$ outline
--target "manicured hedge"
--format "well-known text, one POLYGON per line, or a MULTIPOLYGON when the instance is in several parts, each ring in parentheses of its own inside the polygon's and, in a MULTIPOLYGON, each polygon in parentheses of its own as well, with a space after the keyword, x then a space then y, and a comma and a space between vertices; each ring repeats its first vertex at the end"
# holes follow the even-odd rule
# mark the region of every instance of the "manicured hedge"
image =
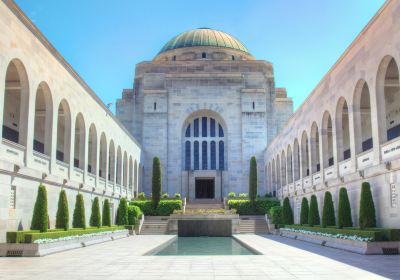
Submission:
POLYGON ((152 199, 154 204, 154 208, 156 208, 157 207, 160 200, 161 195, 162 191, 162 180, 161 165, 160 160, 158 157, 154 157, 153 160, 153 164, 152 183, 152 199))
POLYGON ((275 207, 271 207, 268 213, 270 215, 272 224, 275 224, 276 228, 277 227, 282 224, 283 224, 283 219, 282 214, 283 210, 282 206, 273 206, 275 207))
POLYGON ((360 228, 376 227, 376 221, 375 208, 370 185, 367 181, 362 183, 361 194, 360 202, 359 217, 359 222, 360 228))
POLYGON ((278 200, 272 199, 260 199, 255 201, 254 205, 252 205, 251 201, 247 199, 244 199, 240 200, 230 200, 228 201, 228 205, 229 209, 236 209, 237 213, 240 215, 264 215, 268 213, 269 209, 275 206, 279 206, 280 204, 278 200))
POLYGON ((180 200, 175 199, 172 199, 168 200, 160 200, 160 201, 157 208, 155 210, 153 207, 153 202, 150 200, 133 200, 130 204, 130 205, 134 205, 139 207, 145 216, 168 216, 172 214, 174 210, 181 210, 182 208, 182 201, 180 200))
POLYGON ((59 196, 58 207, 56 215, 56 223, 55 227, 61 229, 68 230, 69 226, 69 214, 68 203, 66 194, 65 190, 61 190, 59 196))
POLYGON ((48 210, 47 197, 47 193, 46 189, 44 185, 40 184, 38 190, 38 192, 36 200, 34 207, 33 215, 31 225, 31 230, 39 230, 42 232, 46 232, 48 229, 48 210))
MULTIPOLYGON (((386 228, 366 228, 367 231, 380 231, 383 237, 383 241, 400 241, 400 229, 386 228)), ((362 230, 360 228, 352 227, 346 227, 343 229, 350 230, 354 230, 358 231, 362 230)))
POLYGON ((311 226, 294 225, 285 225, 285 228, 289 228, 299 230, 304 230, 314 232, 318 232, 332 234, 354 235, 360 237, 366 238, 370 238, 374 241, 382 241, 384 240, 384 236, 382 232, 373 230, 368 230, 346 229, 342 229, 330 227, 325 228, 318 226, 309 227, 311 226))
POLYGON ((285 224, 290 225, 294 223, 293 212, 291 207, 289 198, 287 197, 286 197, 283 202, 282 215, 284 225, 285 224))
POLYGON ((254 156, 252 156, 250 161, 250 165, 249 184, 249 198, 252 203, 254 203, 256 199, 257 195, 257 187, 258 183, 257 176, 257 164, 256 157, 254 156))
MULTIPOLYGON (((6 237, 7 243, 24 243, 25 237, 26 234, 35 233, 40 233, 40 231, 38 230, 27 230, 25 231, 14 231, 8 232, 6 233, 6 237)), ((57 232, 64 231, 64 229, 60 229, 54 228, 56 229, 50 229, 46 232, 57 232)), ((79 229, 73 229, 76 230, 81 230, 79 229)))
POLYGON ((40 233, 29 233, 25 234, 25 243, 32 243, 36 240, 41 239, 55 239, 63 237, 72 236, 76 236, 88 234, 101 232, 105 232, 117 230, 122 230, 126 228, 122 226, 115 226, 113 227, 94 228, 78 229, 73 229, 66 231, 59 231, 40 233))
POLYGON ((136 221, 141 218, 143 214, 139 207, 134 205, 129 205, 128 208, 128 225, 134 225, 138 222, 136 221))

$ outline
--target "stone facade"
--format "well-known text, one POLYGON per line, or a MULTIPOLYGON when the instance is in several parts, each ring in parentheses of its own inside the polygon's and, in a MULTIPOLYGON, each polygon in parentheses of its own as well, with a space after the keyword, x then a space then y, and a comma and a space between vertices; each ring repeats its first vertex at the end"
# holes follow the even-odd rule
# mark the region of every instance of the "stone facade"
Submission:
POLYGON ((140 145, 120 123, 117 119, 32 23, 12 1, 0 1, 0 122, 2 126, 0 133, 0 218, 0 242, 5 242, 5 232, 20 229, 29 229, 39 183, 45 184, 48 195, 49 225, 54 228, 59 191, 64 188, 67 194, 71 224, 76 194, 82 193, 84 197, 87 223, 89 221, 91 205, 94 197, 99 197, 101 202, 108 198, 114 214, 121 196, 132 198, 139 187, 142 162, 140 145))
POLYGON ((342 186, 347 188, 352 208, 353 220, 357 226, 361 183, 367 181, 371 184, 376 210, 378 226, 393 227, 400 228, 400 207, 399 203, 400 183, 400 87, 399 79, 400 47, 400 1, 387 1, 312 92, 266 149, 264 154, 267 189, 281 198, 290 196, 295 214, 295 222, 299 222, 300 208, 302 197, 309 197, 313 194, 317 195, 321 214, 325 190, 332 193, 337 211, 339 190, 342 186))
MULTIPOLYGON (((144 178, 143 191, 150 193, 151 189, 152 157, 159 156, 163 167, 163 190, 170 194, 179 193, 191 199, 195 199, 195 178, 211 178, 215 180, 215 199, 221 199, 231 191, 238 193, 248 192, 249 157, 255 155, 259 161, 259 191, 263 196, 266 191, 264 183, 263 150, 292 112, 292 100, 287 97, 285 89, 276 89, 272 64, 266 61, 256 60, 248 53, 230 48, 207 46, 190 46, 162 52, 153 60, 140 63, 136 66, 133 90, 124 90, 122 98, 117 103, 117 116, 126 127, 143 146, 144 158, 144 178), (195 166, 192 150, 191 167, 185 167, 185 141, 190 139, 193 150, 193 141, 197 141, 195 135, 185 138, 186 128, 197 118, 200 128, 202 117, 208 118, 208 130, 214 119, 224 129, 224 136, 217 141, 224 141, 224 167, 212 166, 210 159, 212 153, 208 145, 207 167, 202 166, 202 147, 200 147, 200 167, 195 166)), ((199 141, 205 140, 208 144, 213 141, 210 134, 205 138, 198 137, 199 141)))

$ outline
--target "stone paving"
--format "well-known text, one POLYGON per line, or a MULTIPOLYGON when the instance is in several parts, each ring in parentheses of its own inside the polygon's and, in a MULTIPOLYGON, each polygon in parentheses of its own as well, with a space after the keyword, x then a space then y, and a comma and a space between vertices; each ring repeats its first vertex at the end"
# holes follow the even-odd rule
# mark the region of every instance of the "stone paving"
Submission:
POLYGON ((367 256, 355 254, 276 236, 262 236, 250 235, 237 235, 240 240, 264 253, 266 255, 239 256, 141 256, 146 252, 175 237, 173 236, 137 236, 39 258, 0 258, 0 279, 14 280, 19 279, 61 280, 82 279, 88 280, 101 279, 168 279, 172 280, 189 279, 203 280, 212 279, 220 280, 231 279, 365 279, 400 279, 400 256, 367 256))

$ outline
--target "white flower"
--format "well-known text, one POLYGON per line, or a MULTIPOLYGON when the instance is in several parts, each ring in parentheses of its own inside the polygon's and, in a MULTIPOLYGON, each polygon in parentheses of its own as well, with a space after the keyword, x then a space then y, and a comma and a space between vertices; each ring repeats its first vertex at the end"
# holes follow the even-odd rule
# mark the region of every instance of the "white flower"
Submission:
POLYGON ((367 237, 362 237, 357 235, 353 235, 341 234, 340 233, 336 234, 326 233, 314 231, 305 230, 301 229, 285 228, 281 228, 280 230, 291 232, 296 232, 313 235, 320 236, 335 238, 350 240, 360 241, 365 242, 369 242, 373 241, 373 238, 367 237))
POLYGON ((112 233, 117 233, 124 232, 127 230, 115 230, 111 231, 106 231, 91 233, 80 235, 75 235, 62 237, 54 239, 48 238, 38 239, 33 242, 33 243, 38 244, 52 243, 56 242, 63 241, 73 240, 81 238, 86 238, 91 237, 104 235, 112 233))

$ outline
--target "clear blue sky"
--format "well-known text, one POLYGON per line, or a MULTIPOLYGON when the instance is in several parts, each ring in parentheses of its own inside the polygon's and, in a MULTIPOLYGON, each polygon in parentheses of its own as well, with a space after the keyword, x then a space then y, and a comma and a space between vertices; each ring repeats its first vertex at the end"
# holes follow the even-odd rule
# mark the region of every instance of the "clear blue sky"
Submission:
POLYGON ((239 39, 256 58, 272 62, 274 66, 276 87, 287 87, 289 97, 293 97, 295 109, 299 106, 384 2, 384 0, 304 0, 300 1, 290 0, 251 0, 231 1, 213 0, 191 1, 175 0, 163 1, 143 0, 139 1, 123 0, 108 1, 104 0, 65 1, 43 0, 16 0, 22 9, 88 84, 97 93, 104 103, 114 102, 121 96, 122 88, 132 88, 135 64, 145 60, 151 60, 168 40, 179 33, 193 28, 206 27, 222 30, 239 39))

